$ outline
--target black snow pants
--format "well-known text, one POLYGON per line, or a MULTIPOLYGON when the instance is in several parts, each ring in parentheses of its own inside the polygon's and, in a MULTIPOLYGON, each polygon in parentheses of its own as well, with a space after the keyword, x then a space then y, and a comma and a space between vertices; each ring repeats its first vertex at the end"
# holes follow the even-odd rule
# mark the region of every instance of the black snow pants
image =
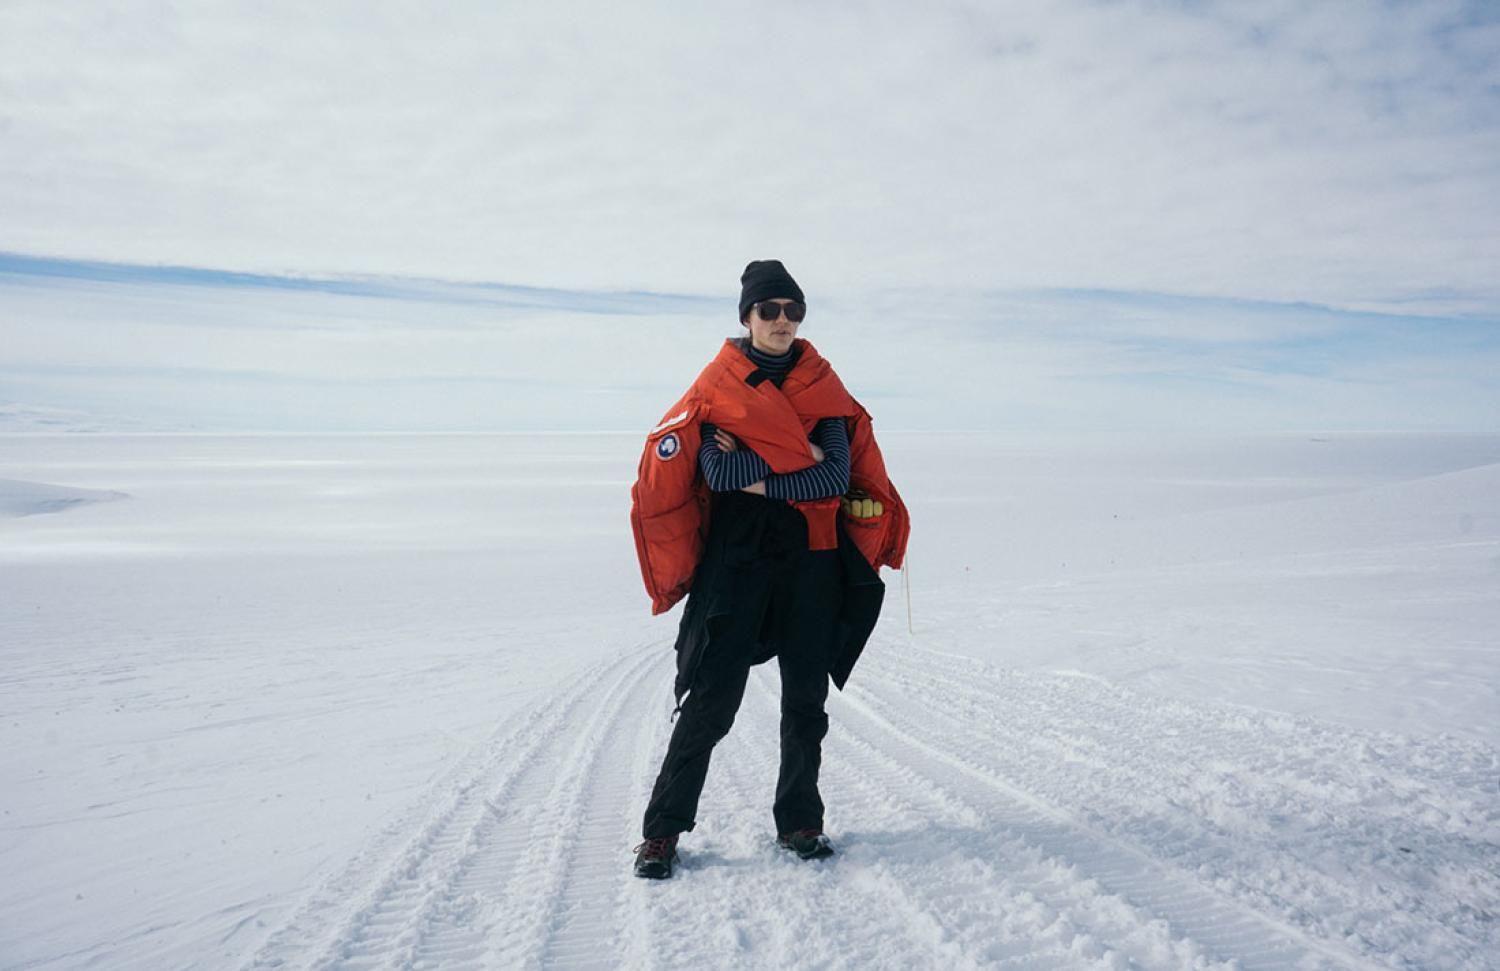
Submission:
MULTIPOLYGON (((773 806, 774 823, 779 834, 806 828, 823 829, 824 806, 818 788, 822 742, 829 726, 825 710, 834 646, 838 631, 842 573, 838 552, 807 550, 805 522, 801 522, 800 540, 792 544, 773 543, 742 557, 730 552, 731 567, 712 581, 720 588, 714 593, 696 588, 692 596, 714 596, 715 611, 706 618, 707 634, 643 820, 643 836, 648 839, 675 835, 694 828, 698 804, 714 746, 729 732, 741 703, 752 664, 764 659, 765 644, 775 644, 781 679, 780 724, 780 767, 773 806)), ((783 505, 780 509, 801 521, 801 514, 783 505)), ((717 555, 712 535, 708 551, 717 555)))

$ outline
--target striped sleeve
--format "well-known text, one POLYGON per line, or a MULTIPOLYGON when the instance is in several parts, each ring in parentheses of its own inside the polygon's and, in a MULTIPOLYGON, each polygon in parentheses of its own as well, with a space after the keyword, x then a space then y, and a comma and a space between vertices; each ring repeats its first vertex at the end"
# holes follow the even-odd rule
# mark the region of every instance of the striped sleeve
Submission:
POLYGON ((842 417, 820 419, 814 430, 812 437, 824 451, 824 460, 806 469, 786 474, 771 474, 765 477, 767 497, 785 500, 809 500, 844 495, 849 487, 851 464, 847 424, 842 417))
POLYGON ((714 437, 716 427, 710 423, 703 423, 699 462, 705 480, 712 491, 721 492, 737 491, 770 475, 770 467, 758 454, 743 445, 731 453, 720 449, 714 437))

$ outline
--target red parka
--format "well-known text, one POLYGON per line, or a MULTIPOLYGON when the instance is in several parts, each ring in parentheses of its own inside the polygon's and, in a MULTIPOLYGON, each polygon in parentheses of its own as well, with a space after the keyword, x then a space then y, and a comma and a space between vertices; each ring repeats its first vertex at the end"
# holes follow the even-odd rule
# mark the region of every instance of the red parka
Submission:
POLYGON ((778 389, 730 339, 647 438, 632 495, 631 517, 641 569, 654 614, 664 613, 688 592, 704 546, 711 494, 697 467, 701 423, 708 422, 727 431, 765 460, 776 474, 795 472, 815 464, 808 437, 820 418, 844 417, 848 424, 851 458, 851 491, 861 491, 882 506, 882 515, 860 518, 843 512, 838 497, 791 503, 807 518, 810 549, 836 548, 838 520, 871 567, 901 567, 910 530, 906 507, 889 478, 866 411, 847 391, 833 369, 807 341, 798 338, 799 358, 778 389))

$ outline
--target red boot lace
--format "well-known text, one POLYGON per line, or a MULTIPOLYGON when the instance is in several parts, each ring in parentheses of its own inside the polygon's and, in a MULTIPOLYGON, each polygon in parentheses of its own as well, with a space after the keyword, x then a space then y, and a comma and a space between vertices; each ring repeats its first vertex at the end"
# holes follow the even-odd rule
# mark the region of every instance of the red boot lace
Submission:
POLYGON ((635 847, 633 851, 640 854, 644 848, 644 857, 651 859, 664 859, 670 857, 677 841, 675 837, 650 838, 635 847))

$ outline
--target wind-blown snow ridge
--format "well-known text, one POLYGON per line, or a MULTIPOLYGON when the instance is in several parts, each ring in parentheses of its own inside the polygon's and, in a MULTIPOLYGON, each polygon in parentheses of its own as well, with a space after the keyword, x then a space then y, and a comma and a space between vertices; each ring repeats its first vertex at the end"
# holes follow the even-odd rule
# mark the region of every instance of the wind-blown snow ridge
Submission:
POLYGON ((738 723, 716 754, 695 832, 684 835, 679 875, 660 885, 630 876, 630 844, 667 734, 671 654, 663 642, 629 648, 580 674, 470 754, 461 768, 274 932, 246 968, 403 969, 672 967, 1297 969, 1480 968, 1499 949, 1500 815, 1490 792, 1500 759, 1487 745, 1367 733, 1264 711, 1159 700, 1095 678, 1005 671, 904 640, 882 639, 873 646, 847 693, 832 700, 823 785, 838 856, 801 864, 775 848, 769 811, 776 771, 778 701, 770 669, 755 671, 738 723))
POLYGON ((5 479, 0 479, 0 519, 56 513, 87 504, 111 501, 128 497, 127 493, 76 488, 42 483, 5 479))

